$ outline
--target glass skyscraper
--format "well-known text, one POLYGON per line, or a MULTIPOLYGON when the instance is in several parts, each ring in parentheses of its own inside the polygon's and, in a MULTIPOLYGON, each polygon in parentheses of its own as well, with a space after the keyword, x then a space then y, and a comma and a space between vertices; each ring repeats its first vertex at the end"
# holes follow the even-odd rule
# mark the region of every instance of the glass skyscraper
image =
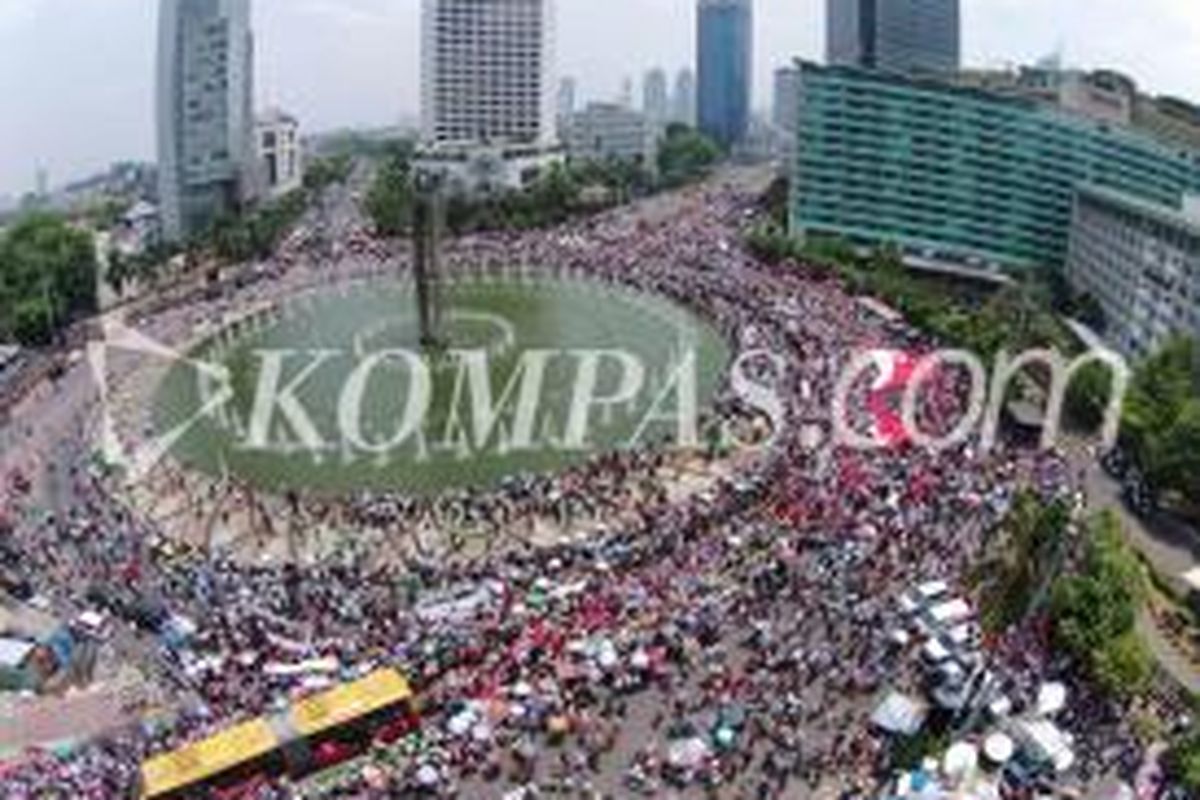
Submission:
POLYGON ((1033 100, 876 71, 800 63, 799 125, 795 140, 791 222, 796 235, 829 234, 867 243, 894 243, 924 256, 994 267, 1061 267, 1065 259, 1076 189, 1085 184, 1115 191, 1167 208, 1180 209, 1185 193, 1200 191, 1200 153, 1165 146, 1147 134, 1042 106, 1033 100))
POLYGON ((697 115, 699 129, 724 147, 731 147, 744 137, 749 121, 752 72, 752 12, 750 0, 699 0, 698 17, 697 60, 698 64, 697 115))
POLYGON ((834 65, 843 65, 902 72, 950 72, 958 69, 960 60, 960 19, 959 0, 827 0, 827 63, 834 65))
POLYGON ((157 132, 160 208, 164 237, 171 242, 199 233, 216 218, 235 209, 253 193, 253 46, 250 22, 250 0, 160 0, 157 78, 157 132))

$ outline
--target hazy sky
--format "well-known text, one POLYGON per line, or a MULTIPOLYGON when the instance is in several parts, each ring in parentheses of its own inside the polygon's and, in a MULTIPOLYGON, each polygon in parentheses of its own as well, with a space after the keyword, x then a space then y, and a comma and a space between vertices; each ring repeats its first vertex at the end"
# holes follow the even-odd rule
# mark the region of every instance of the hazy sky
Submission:
MULTIPOLYGON (((46 167, 55 186, 123 158, 151 159, 154 153, 153 98, 157 0, 0 0, 0 193, 31 189, 37 165, 46 167)), ((258 104, 279 104, 299 115, 306 129, 387 124, 418 110, 419 0, 254 0, 258 104)), ((1200 0, 963 0, 965 61, 976 66, 1028 62, 1060 48, 1071 65, 1116 67, 1130 72, 1148 89, 1200 100, 1200 0)), ((636 77, 655 64, 673 70, 693 62, 695 0, 558 0, 558 72, 578 77, 582 99, 614 97, 625 75, 636 77)), ((756 0, 756 108, 770 103, 770 71, 794 56, 821 58, 825 0, 756 0)))

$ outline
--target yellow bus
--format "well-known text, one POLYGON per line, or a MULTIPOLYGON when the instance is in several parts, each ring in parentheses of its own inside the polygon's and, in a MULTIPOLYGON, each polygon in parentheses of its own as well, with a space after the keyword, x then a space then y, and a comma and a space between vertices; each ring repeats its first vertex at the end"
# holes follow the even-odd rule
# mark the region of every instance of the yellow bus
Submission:
POLYGON ((395 669, 379 669, 362 678, 299 701, 280 714, 239 724, 212 736, 142 762, 142 797, 148 800, 236 796, 238 787, 281 776, 299 777, 351 757, 366 749, 375 738, 394 738, 416 725, 414 697, 407 680, 395 669))
POLYGON ((149 800, 171 800, 188 796, 195 797, 197 792, 217 785, 234 785, 263 774, 277 774, 283 767, 279 738, 268 722, 262 719, 255 719, 165 754, 145 761, 142 766, 143 796, 149 800))

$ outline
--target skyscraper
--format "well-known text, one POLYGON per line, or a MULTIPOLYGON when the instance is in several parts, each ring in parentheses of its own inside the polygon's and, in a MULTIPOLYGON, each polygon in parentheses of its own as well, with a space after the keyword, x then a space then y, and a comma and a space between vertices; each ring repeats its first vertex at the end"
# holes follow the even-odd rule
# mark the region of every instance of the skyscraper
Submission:
POLYGON ((563 77, 559 84, 556 105, 556 111, 560 124, 562 120, 568 117, 575 112, 576 106, 577 85, 576 80, 572 77, 563 77))
POLYGON ((797 129, 799 109, 799 94, 801 83, 799 69, 794 66, 777 68, 774 74, 774 95, 772 113, 773 124, 780 130, 793 134, 797 129))
POLYGON ((157 127, 160 204, 164 238, 174 241, 200 232, 215 218, 236 208, 251 196, 254 184, 253 149, 253 43, 250 25, 250 0, 160 0, 157 78, 157 127))
POLYGON ((827 0, 827 62, 832 65, 857 66, 896 72, 950 72, 958 69, 960 60, 960 0, 827 0))
POLYGON ((691 126, 696 125, 696 86, 695 73, 690 69, 684 68, 677 73, 672 100, 671 121, 691 126))
POLYGON ((670 117, 670 100, 666 73, 661 68, 655 68, 646 73, 643 79, 643 111, 647 118, 653 125, 664 126, 670 117))
POLYGON ((697 64, 698 69, 697 115, 699 129, 724 147, 729 147, 740 141, 746 133, 749 121, 752 63, 752 13, 750 0, 698 0, 697 64))
POLYGON ((424 0, 422 19, 422 125, 426 144, 498 143, 527 144, 552 142, 555 138, 556 88, 553 79, 553 0, 424 0))

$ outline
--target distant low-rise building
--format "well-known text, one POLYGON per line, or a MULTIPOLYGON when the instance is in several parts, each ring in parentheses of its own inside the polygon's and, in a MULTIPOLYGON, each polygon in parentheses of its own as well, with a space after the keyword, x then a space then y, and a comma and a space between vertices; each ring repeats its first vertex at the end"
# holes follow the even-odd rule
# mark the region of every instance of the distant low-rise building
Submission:
POLYGON ((158 208, 145 201, 138 201, 123 214, 112 232, 114 244, 125 254, 133 254, 142 252, 160 239, 161 223, 158 208))
POLYGON ((1184 100, 1171 97, 1155 97, 1141 92, 1133 79, 1117 71, 1105 69, 1091 71, 1063 68, 1053 59, 1031 66, 1023 66, 1016 69, 970 69, 959 72, 954 80, 959 85, 1027 99, 1096 121, 1129 127, 1152 136, 1166 144, 1200 151, 1200 108, 1184 100))
POLYGON ((1157 350, 1171 335, 1184 334, 1200 337, 1200 198, 1188 198, 1182 210, 1165 207, 1116 191, 1086 185, 1077 192, 1065 275, 1073 288, 1094 298, 1103 310, 1106 323, 1106 337, 1114 347, 1129 356, 1144 356, 1157 350))
POLYGON ((652 168, 656 161, 658 127, 644 114, 615 103, 591 103, 583 110, 571 115, 565 128, 568 159, 581 162, 618 160, 636 163, 652 168))
POLYGON ((259 177, 259 195, 263 198, 274 198, 300 188, 302 181, 302 154, 299 124, 296 118, 279 109, 273 109, 258 117, 255 126, 255 143, 259 177))

